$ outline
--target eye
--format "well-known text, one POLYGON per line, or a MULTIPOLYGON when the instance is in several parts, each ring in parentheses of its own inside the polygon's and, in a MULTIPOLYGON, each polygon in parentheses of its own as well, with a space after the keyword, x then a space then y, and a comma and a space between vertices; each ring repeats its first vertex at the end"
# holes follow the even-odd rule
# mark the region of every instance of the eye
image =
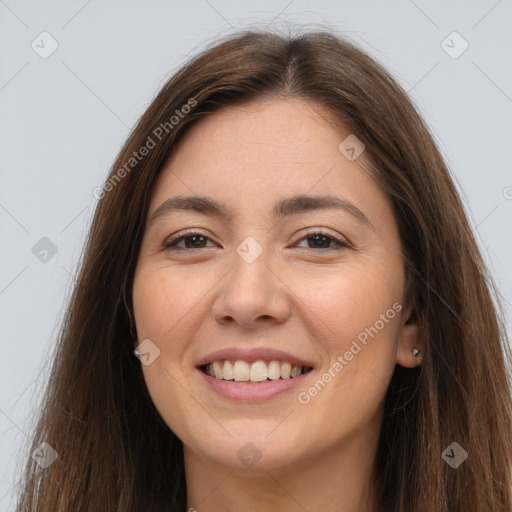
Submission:
MULTIPOLYGON (((307 249, 319 249, 325 251, 346 249, 352 247, 347 241, 340 239, 325 231, 319 229, 308 233, 298 240, 299 242, 306 241, 308 245, 307 249), (330 245, 334 242, 334 246, 330 245)), ((184 251, 198 249, 204 249, 212 246, 205 245, 210 238, 197 231, 192 230, 188 230, 171 239, 164 244, 163 248, 167 250, 184 251), (180 246, 181 243, 185 244, 180 246)))
POLYGON ((172 239, 168 241, 164 244, 164 249, 173 250, 177 250, 200 249, 205 248, 204 244, 206 240, 210 239, 197 231, 189 230, 172 239), (182 242, 185 242, 185 247, 177 245, 182 242), (190 244, 187 242, 190 241, 190 244))
POLYGON ((313 247, 306 247, 315 249, 314 248, 326 250, 340 250, 352 247, 347 242, 336 237, 322 230, 317 230, 308 233, 307 235, 300 239, 300 241, 306 240, 304 241, 313 240, 313 247), (334 242, 335 246, 327 247, 325 245, 330 245, 331 242, 334 242))

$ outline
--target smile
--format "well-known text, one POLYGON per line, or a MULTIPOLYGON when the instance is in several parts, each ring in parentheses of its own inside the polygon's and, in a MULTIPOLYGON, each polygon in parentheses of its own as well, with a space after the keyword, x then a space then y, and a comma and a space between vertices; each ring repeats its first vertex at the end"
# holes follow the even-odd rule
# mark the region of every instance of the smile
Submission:
POLYGON ((293 379, 311 371, 312 367, 293 364, 287 361, 270 360, 257 360, 252 362, 248 362, 244 360, 219 360, 202 366, 201 371, 209 376, 220 380, 260 384, 271 381, 293 379))

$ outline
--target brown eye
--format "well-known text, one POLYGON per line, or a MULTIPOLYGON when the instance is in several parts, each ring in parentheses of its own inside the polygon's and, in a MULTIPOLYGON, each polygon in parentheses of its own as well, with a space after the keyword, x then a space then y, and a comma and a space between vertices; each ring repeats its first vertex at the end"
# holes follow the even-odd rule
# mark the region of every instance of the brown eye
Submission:
POLYGON ((205 244, 207 240, 211 240, 209 238, 198 232, 191 231, 181 235, 171 240, 164 244, 164 249, 188 250, 201 249, 208 247, 205 244), (185 246, 177 245, 183 241, 185 246))
POLYGON ((350 248, 350 246, 347 242, 337 238, 323 231, 315 231, 308 234, 299 241, 313 241, 310 243, 308 243, 308 249, 339 250, 346 248, 350 248), (329 246, 333 241, 335 246, 329 246))
POLYGON ((201 235, 194 235, 192 236, 182 237, 182 239, 185 243, 185 247, 188 248, 202 248, 204 243, 207 238, 201 235), (189 240, 190 242, 190 246, 186 245, 189 240))
POLYGON ((329 248, 330 244, 333 240, 332 238, 325 235, 314 235, 306 238, 308 239, 306 240, 312 240, 313 242, 313 247, 311 248, 329 248))

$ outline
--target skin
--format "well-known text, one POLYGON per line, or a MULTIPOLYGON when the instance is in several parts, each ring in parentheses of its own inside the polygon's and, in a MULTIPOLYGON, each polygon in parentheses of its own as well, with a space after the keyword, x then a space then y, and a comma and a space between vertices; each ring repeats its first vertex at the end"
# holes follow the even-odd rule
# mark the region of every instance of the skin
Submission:
POLYGON ((411 354, 411 347, 423 348, 411 306, 404 303, 405 275, 398 230, 388 197, 366 171, 361 170, 364 154, 352 162, 337 148, 350 132, 337 124, 321 106, 298 98, 274 99, 223 109, 203 119, 187 133, 162 170, 152 194, 148 218, 170 196, 197 194, 211 197, 231 208, 235 216, 229 221, 188 211, 171 212, 146 225, 132 291, 138 338, 133 347, 148 338, 160 349, 160 355, 149 365, 142 367, 149 393, 163 419, 184 443, 188 506, 203 512, 268 510, 370 512, 376 510, 372 471, 386 392, 396 364, 414 368, 422 359, 411 354), (198 359, 216 350, 234 346, 273 347, 314 362, 314 370, 300 389, 287 392, 262 403, 235 403, 208 389, 195 365, 198 359), (347 199, 361 209, 374 227, 370 228, 345 211, 332 209, 303 212, 277 221, 270 212, 276 201, 296 194, 332 195, 347 199), (349 350, 356 337, 379 320, 397 302, 402 309, 380 329, 338 373, 331 368, 349 350), (184 251, 163 248, 164 243, 187 228, 196 228, 204 238, 197 249, 190 239, 178 244, 184 251), (248 235, 254 237, 264 252, 250 265, 235 250, 248 235), (307 403, 300 403, 297 394, 308 390, 330 367, 335 376, 307 403), (262 456, 251 468, 242 464, 236 454, 250 441, 262 456), (338 249, 333 239, 318 242, 306 236, 321 227, 331 236, 348 242, 351 247, 338 249))

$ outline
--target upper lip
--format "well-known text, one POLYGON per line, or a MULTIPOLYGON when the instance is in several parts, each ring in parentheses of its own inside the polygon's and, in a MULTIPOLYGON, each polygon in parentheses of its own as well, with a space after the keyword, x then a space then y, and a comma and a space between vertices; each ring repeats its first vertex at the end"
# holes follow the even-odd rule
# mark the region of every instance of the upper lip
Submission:
POLYGON ((272 348, 250 348, 232 347, 213 352, 199 359, 196 364, 198 368, 216 361, 231 360, 242 360, 250 363, 259 360, 274 360, 286 362, 290 362, 292 365, 296 365, 308 367, 314 367, 313 363, 283 351, 272 348))

